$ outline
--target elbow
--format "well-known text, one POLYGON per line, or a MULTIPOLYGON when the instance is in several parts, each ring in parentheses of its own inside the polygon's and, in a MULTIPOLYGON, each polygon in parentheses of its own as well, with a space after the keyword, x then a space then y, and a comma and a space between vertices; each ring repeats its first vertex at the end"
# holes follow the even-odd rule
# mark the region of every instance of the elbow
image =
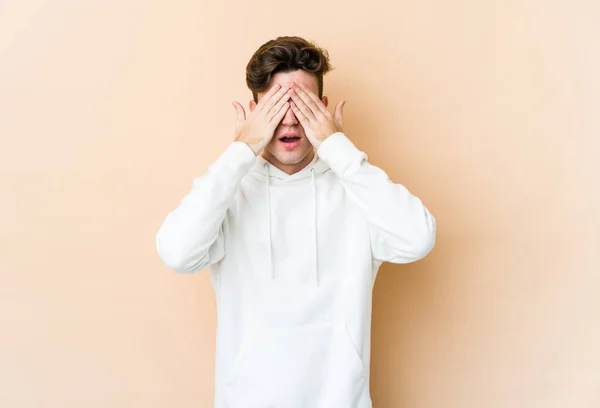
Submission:
POLYGON ((421 238, 418 243, 415 247, 415 255, 417 258, 416 260, 422 259, 430 253, 434 247, 436 242, 437 228, 436 224, 436 220, 434 216, 430 214, 428 214, 426 225, 423 233, 421 238))
POLYGON ((421 240, 415 245, 414 252, 415 261, 423 258, 427 256, 431 252, 435 245, 436 239, 436 234, 435 229, 427 232, 421 240))
POLYGON ((203 267, 204 259, 202 259, 198 262, 192 262, 183 250, 172 245, 165 244, 161 237, 160 230, 156 237, 156 249, 159 257, 163 264, 173 271, 180 274, 193 274, 199 272, 203 267))
POLYGON ((420 239, 412 242, 410 246, 403 247, 403 250, 397 252, 393 258, 388 261, 392 263, 410 263, 418 261, 426 257, 432 250, 435 245, 435 234, 429 233, 420 239))
POLYGON ((414 234, 410 239, 406 239, 389 246, 389 255, 381 258, 382 260, 393 263, 400 264, 410 263, 418 261, 426 257, 431 252, 435 245, 436 241, 436 227, 435 218, 432 216, 427 218, 427 222, 419 232, 414 234))

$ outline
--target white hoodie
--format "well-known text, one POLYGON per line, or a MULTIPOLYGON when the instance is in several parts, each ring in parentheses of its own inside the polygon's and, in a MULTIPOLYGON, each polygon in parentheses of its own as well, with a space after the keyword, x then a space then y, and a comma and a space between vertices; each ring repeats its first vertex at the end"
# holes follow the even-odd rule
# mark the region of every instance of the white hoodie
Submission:
POLYGON ((369 390, 372 289, 381 262, 408 263, 422 259, 435 246, 436 220, 424 205, 402 185, 392 183, 384 171, 368 163, 366 154, 358 149, 343 133, 337 132, 323 141, 310 165, 290 176, 257 155, 243 142, 233 142, 205 173, 193 181, 192 190, 175 210, 168 214, 156 237, 157 251, 163 262, 177 273, 194 273, 208 267, 217 302, 217 339, 215 367, 215 408, 372 408, 369 390))

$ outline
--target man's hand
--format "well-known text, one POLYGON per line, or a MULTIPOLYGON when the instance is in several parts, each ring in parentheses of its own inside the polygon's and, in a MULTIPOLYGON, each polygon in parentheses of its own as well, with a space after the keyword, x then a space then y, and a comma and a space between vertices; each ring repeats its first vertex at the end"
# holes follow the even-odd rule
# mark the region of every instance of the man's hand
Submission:
POLYGON ((288 101, 290 97, 287 84, 282 87, 276 83, 263 98, 258 103, 247 119, 245 111, 241 104, 236 101, 232 102, 237 114, 237 120, 235 128, 235 141, 240 141, 246 143, 253 151, 257 156, 268 144, 273 137, 275 130, 290 107, 288 101))
POLYGON ((342 132, 343 108, 345 101, 343 100, 337 104, 333 117, 324 104, 312 91, 301 84, 293 83, 290 92, 292 100, 291 107, 293 111, 303 127, 306 135, 313 146, 318 149, 321 143, 328 137, 337 132, 342 132))

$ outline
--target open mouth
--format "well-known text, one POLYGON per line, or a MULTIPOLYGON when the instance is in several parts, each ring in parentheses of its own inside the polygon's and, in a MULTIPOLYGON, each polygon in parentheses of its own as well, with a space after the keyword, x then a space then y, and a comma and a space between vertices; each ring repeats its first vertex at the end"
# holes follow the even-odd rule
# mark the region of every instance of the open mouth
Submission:
POLYGON ((289 149, 297 147, 300 143, 301 138, 299 137, 291 136, 287 136, 280 139, 280 142, 284 147, 289 149))

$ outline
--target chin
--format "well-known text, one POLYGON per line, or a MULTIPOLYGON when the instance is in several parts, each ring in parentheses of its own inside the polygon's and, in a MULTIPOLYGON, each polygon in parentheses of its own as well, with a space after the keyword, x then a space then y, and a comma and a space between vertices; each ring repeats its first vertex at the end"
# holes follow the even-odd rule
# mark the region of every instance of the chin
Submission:
POLYGON ((280 163, 289 165, 290 164, 296 164, 301 162, 306 156, 308 152, 307 152, 303 154, 277 154, 273 156, 280 162, 280 163))
POLYGON ((312 147, 308 150, 288 152, 289 151, 268 150, 274 158, 281 163, 287 165, 300 163, 301 161, 305 159, 312 149, 312 147))

